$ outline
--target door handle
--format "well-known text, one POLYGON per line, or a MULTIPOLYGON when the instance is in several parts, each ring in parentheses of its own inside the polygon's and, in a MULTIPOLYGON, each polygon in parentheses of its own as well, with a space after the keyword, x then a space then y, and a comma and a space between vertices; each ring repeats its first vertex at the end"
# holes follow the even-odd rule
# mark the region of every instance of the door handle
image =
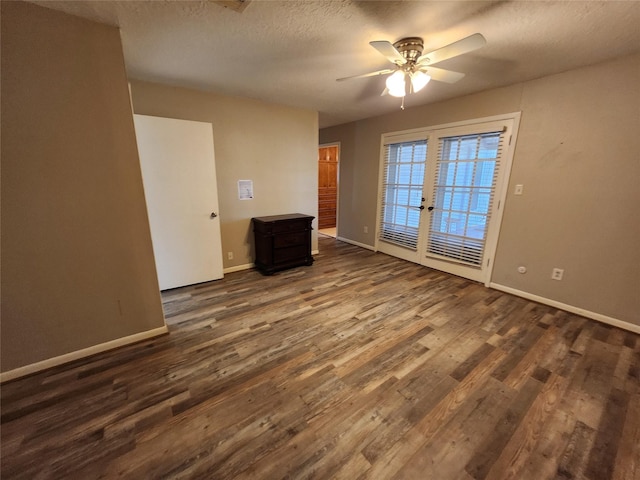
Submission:
POLYGON ((212 212, 210 216, 211 219, 216 218, 218 216, 217 213, 213 212, 212 212))

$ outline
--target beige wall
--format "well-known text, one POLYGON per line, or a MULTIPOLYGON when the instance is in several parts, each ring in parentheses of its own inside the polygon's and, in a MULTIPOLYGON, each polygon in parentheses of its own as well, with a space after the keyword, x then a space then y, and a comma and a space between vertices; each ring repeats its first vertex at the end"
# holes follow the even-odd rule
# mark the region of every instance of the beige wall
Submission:
MULTIPOLYGON (((131 84, 134 113, 208 122, 213 124, 214 144, 222 236, 224 267, 229 268, 253 263, 253 242, 251 224, 251 217, 289 213, 302 213, 317 217, 317 174, 318 122, 316 112, 288 107, 242 98, 224 96, 202 91, 180 88, 133 80, 131 84), (237 180, 253 180, 254 200, 238 200, 237 180), (233 252, 233 260, 227 259, 227 252, 233 252)), ((317 234, 313 231, 312 248, 317 250, 317 234)), ((317 227, 317 218, 312 224, 317 227)))
POLYGON ((522 115, 492 280, 496 284, 628 323, 640 325, 640 216, 637 209, 640 204, 640 63, 640 56, 635 56, 435 104, 412 108, 389 115, 324 129, 320 133, 320 143, 341 142, 339 235, 357 242, 373 246, 377 196, 380 135, 385 132, 435 125, 521 110, 522 115), (549 279, 553 267, 564 268, 564 279, 560 282, 549 279), (524 196, 513 196, 515 184, 524 184, 524 196), (516 268, 521 265, 527 266, 527 274, 518 274, 516 268), (369 225, 369 235, 363 233, 363 225, 369 225))
POLYGON ((141 180, 119 30, 26 3, 2 2, 1 171, 2 284, 1 367, 3 372, 164 326, 141 180))

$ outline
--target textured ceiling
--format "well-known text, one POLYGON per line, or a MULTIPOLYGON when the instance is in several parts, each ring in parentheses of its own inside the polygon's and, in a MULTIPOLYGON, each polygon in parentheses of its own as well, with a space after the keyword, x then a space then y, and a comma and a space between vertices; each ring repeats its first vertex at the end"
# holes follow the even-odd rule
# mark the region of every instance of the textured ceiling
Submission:
POLYGON ((400 99, 379 95, 384 87, 384 76, 336 82, 336 78, 387 68, 392 65, 367 43, 374 40, 388 40, 392 43, 403 37, 418 36, 424 39, 425 53, 477 32, 485 36, 488 44, 481 49, 435 65, 466 74, 465 78, 453 85, 432 81, 423 91, 406 97, 406 107, 424 104, 573 69, 640 51, 640 1, 436 1, 252 0, 241 13, 225 7, 214 1, 117 1, 74 0, 70 1, 34 1, 39 5, 120 27, 127 70, 132 78, 195 88, 319 111, 320 126, 324 127, 395 111, 400 107, 400 99))

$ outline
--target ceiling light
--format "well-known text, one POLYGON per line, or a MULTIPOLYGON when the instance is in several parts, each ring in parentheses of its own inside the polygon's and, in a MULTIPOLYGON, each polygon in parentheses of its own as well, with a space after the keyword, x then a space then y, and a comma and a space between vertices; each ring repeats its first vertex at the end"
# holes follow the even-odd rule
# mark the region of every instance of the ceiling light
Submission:
POLYGON ((431 77, 423 72, 418 70, 410 74, 411 82, 414 92, 418 92, 428 84, 431 78, 431 77))
POLYGON ((389 91, 389 94, 396 97, 404 97, 406 93, 405 71, 398 70, 388 77, 386 81, 386 85, 389 91))

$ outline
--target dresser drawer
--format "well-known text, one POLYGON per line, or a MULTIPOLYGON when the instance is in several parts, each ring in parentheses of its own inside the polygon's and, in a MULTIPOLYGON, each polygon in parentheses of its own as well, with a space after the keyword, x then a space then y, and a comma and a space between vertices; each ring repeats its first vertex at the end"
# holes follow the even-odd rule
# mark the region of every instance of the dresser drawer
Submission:
POLYGON ((276 222, 271 225, 271 232, 274 234, 284 233, 296 231, 304 231, 308 229, 309 222, 302 219, 300 220, 293 220, 285 222, 276 222))
POLYGON ((275 264, 286 263, 295 260, 302 259, 306 259, 308 255, 308 249, 306 245, 301 245, 297 246, 291 247, 286 248, 274 249, 273 254, 273 260, 275 264))
POLYGON ((296 232, 292 233, 289 233, 278 235, 274 237, 274 248, 280 248, 287 247, 296 246, 300 245, 305 246, 307 241, 307 236, 308 236, 306 232, 296 232))

